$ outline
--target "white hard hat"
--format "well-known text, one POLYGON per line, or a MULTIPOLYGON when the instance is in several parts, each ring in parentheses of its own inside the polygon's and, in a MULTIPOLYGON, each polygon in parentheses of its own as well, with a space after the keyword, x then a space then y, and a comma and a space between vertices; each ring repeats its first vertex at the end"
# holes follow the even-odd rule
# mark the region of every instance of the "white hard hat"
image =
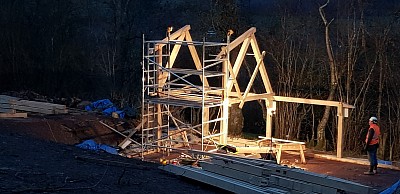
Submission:
POLYGON ((369 121, 376 122, 379 120, 375 117, 370 117, 369 121))

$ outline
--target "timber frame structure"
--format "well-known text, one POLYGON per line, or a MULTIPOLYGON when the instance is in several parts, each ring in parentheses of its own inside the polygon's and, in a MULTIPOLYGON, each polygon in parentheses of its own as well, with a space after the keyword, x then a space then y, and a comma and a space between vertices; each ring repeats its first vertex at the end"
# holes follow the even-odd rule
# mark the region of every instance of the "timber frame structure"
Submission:
POLYGON ((302 103, 337 107, 338 117, 337 157, 341 159, 342 155, 343 118, 347 116, 348 109, 355 107, 341 102, 278 96, 275 96, 263 60, 266 52, 261 52, 255 36, 256 28, 252 27, 234 40, 230 41, 231 31, 227 32, 227 42, 221 43, 217 42, 193 41, 189 31, 191 26, 187 25, 172 33, 172 28, 168 28, 165 39, 148 41, 143 37, 143 55, 142 68, 143 72, 142 103, 141 143, 142 157, 147 151, 171 148, 173 143, 181 143, 189 149, 207 150, 207 146, 214 145, 214 146, 227 144, 228 130, 228 109, 233 104, 238 104, 241 109, 245 102, 256 100, 264 100, 267 108, 266 127, 266 134, 265 139, 272 139, 272 117, 276 110, 276 102, 302 103), (198 125, 193 126, 189 123, 179 120, 171 111, 177 107, 201 110, 201 120, 198 125), (241 91, 237 78, 240 71, 246 71, 242 64, 246 56, 254 57, 256 65, 245 90, 241 91), (264 93, 252 93, 251 90, 255 79, 257 75, 261 76, 264 89, 264 93), (187 135, 188 130, 201 136, 201 147, 196 147, 190 144, 187 135), (230 52, 235 49, 239 49, 237 57, 233 60, 230 52), (187 61, 187 58, 178 58, 179 55, 190 54, 192 61, 187 61), (218 110, 216 114, 210 115, 210 109, 218 110), (185 46, 188 50, 182 51, 185 46))

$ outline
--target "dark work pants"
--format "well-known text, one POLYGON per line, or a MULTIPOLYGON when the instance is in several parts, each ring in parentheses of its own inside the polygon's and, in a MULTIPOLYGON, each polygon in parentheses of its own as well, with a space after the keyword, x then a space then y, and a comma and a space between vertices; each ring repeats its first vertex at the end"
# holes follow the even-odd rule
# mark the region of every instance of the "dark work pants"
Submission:
POLYGON ((380 145, 377 144, 373 145, 368 145, 367 147, 368 157, 370 164, 370 166, 376 166, 378 164, 377 159, 377 150, 379 146, 380 145))

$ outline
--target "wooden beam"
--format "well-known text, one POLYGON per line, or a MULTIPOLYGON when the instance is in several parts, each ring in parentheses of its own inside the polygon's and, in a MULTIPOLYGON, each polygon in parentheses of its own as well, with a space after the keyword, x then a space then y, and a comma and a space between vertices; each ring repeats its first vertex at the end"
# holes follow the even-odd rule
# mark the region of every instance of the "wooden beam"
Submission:
POLYGON ((261 53, 258 45, 254 34, 251 36, 250 43, 251 44, 255 59, 256 59, 257 63, 261 63, 260 66, 260 72, 263 82, 265 89, 267 93, 273 93, 273 90, 269 79, 268 74, 266 70, 265 65, 263 61, 262 55, 261 53))
POLYGON ((272 137, 272 119, 273 113, 272 115, 273 104, 274 102, 270 99, 272 98, 266 98, 265 100, 265 104, 267 109, 266 120, 266 137, 267 139, 271 139, 272 137))
POLYGON ((16 110, 11 108, 1 108, 0 106, 0 113, 16 113, 16 110))
MULTIPOLYGON (((256 32, 256 28, 254 27, 251 28, 238 37, 233 41, 229 44, 229 50, 226 51, 229 52, 234 49, 238 46, 243 42, 244 42, 246 38, 247 38, 256 32)), ((224 53, 225 55, 225 50, 223 49, 217 56, 217 58, 220 58, 224 53)))
MULTIPOLYGON (((220 121, 220 133, 222 134, 219 138, 219 143, 225 145, 227 144, 228 134, 228 130, 229 106, 229 98, 228 94, 229 94, 228 90, 226 90, 228 81, 228 70, 229 60, 225 61, 224 60, 222 67, 222 71, 224 74, 224 76, 222 78, 222 88, 226 88, 225 89, 222 94, 222 99, 223 101, 221 113, 221 118, 224 119, 220 121)), ((229 58, 229 53, 227 57, 229 58)))
POLYGON ((44 102, 32 101, 26 100, 22 100, 14 101, 16 100, 11 100, 10 103, 15 105, 22 106, 26 106, 38 108, 49 109, 58 109, 62 110, 66 109, 66 106, 64 105, 50 103, 44 102))
MULTIPOLYGON (((233 66, 231 76, 233 80, 232 80, 228 80, 228 82, 227 87, 229 92, 232 90, 233 82, 234 79, 235 81, 236 79, 242 64, 247 51, 250 44, 250 38, 249 38, 244 39, 244 40, 237 57, 233 66)), ((229 66, 231 66, 231 64, 229 61, 229 66)))
POLYGON ((257 64, 254 70, 249 82, 247 86, 244 95, 243 93, 243 98, 242 100, 239 105, 239 108, 242 108, 244 104, 245 101, 243 99, 246 99, 247 96, 250 91, 250 90, 257 75, 261 64, 265 56, 265 51, 263 51, 262 54, 261 58, 257 64))
MULTIPOLYGON (((287 102, 300 103, 307 104, 320 105, 337 107, 339 106, 340 102, 336 101, 320 100, 314 99, 310 99, 293 97, 275 96, 273 96, 273 100, 283 102, 287 102)), ((346 108, 355 108, 354 106, 344 103, 343 102, 343 107, 346 108)))
MULTIPOLYGON (((172 68, 177 56, 181 46, 180 44, 176 44, 172 50, 169 60, 166 65, 165 67, 168 68, 172 68)), ((164 85, 168 77, 168 72, 164 72, 158 71, 159 88, 161 89, 164 85)), ((177 39, 180 41, 184 40, 186 32, 182 34, 177 39)), ((162 65, 162 57, 159 57, 158 61, 156 62, 160 65, 162 65)), ((161 50, 160 48, 160 53, 157 55, 161 56, 162 54, 161 50)))
MULTIPOLYGON (((170 35, 169 37, 165 37, 162 41, 174 40, 176 39, 187 31, 191 29, 190 25, 186 25, 183 27, 171 34, 170 35)), ((166 45, 167 44, 160 43, 162 44, 157 44, 155 48, 155 52, 156 51, 159 49, 160 49, 166 45)))
POLYGON ((230 82, 232 82, 235 88, 236 93, 239 99, 242 100, 243 100, 243 96, 242 96, 240 88, 237 81, 236 76, 234 73, 233 69, 230 62, 228 64, 228 68, 230 76, 228 82, 227 87, 228 95, 230 95, 232 89, 233 88, 229 89, 230 82))
MULTIPOLYGON (((201 70, 203 67, 195 47, 194 45, 188 45, 188 47, 197 70, 201 70)), ((188 30, 185 34, 186 40, 191 42, 193 41, 191 36, 188 30)), ((209 86, 209 84, 207 78, 204 78, 204 81, 202 75, 200 75, 200 80, 203 81, 205 86, 209 86)))
MULTIPOLYGON (((273 94, 275 93, 264 93, 260 94, 252 93, 248 93, 248 96, 244 100, 245 102, 269 98, 275 95, 273 94)), ((236 93, 230 93, 230 104, 236 104, 241 102, 236 93)))
POLYGON ((0 118, 27 118, 27 113, 0 113, 0 118))
MULTIPOLYGON (((126 135, 115 129, 101 121, 98 122, 100 123, 111 130, 119 134, 124 137, 128 137, 126 135)), ((137 145, 141 145, 141 144, 130 138, 129 139, 130 141, 136 143, 137 145)))
POLYGON ((245 154, 246 153, 250 153, 248 154, 254 153, 258 153, 256 154, 263 153, 268 153, 274 149, 271 147, 263 147, 253 146, 251 147, 236 147, 237 152, 235 152, 239 154, 241 153, 245 154))

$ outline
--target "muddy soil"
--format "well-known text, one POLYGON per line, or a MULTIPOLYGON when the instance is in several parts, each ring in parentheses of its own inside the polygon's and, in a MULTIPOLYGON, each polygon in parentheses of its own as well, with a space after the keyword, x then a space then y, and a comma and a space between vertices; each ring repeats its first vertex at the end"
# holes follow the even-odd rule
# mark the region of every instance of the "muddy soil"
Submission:
POLYGON ((83 124, 88 130, 77 135, 67 129, 59 126, 63 124, 69 124, 68 128, 73 129, 76 124, 85 121, 70 115, 64 118, 35 116, 25 119, 0 119, 0 193, 219 193, 223 191, 212 187, 175 176, 158 169, 159 164, 143 161, 136 159, 131 159, 103 152, 98 152, 77 148, 74 144, 84 139, 92 138, 98 135, 97 140, 103 143, 107 142, 104 137, 108 136, 110 132, 105 129, 99 130, 89 130, 89 124, 94 126, 97 121, 98 116, 83 116, 94 121, 83 124))
MULTIPOLYGON (((100 115, 84 113, 84 114, 50 115, 31 115, 27 118, 0 119, 0 193, 161 193, 226 193, 226 192, 210 186, 171 175, 158 169, 159 163, 151 162, 144 162, 138 159, 124 157, 117 155, 80 149, 73 145, 88 139, 93 139, 98 143, 116 146, 125 138, 99 123, 101 121, 110 125, 122 132, 135 127, 137 122, 111 118, 100 115)), ((309 171, 341 178, 373 187, 377 193, 396 183, 400 178, 400 171, 388 169, 379 169, 379 174, 372 176, 362 175, 367 170, 368 166, 316 158, 313 157, 311 151, 307 149, 306 154, 307 164, 299 164, 300 156, 284 153, 282 157, 282 163, 299 167, 309 171)))

